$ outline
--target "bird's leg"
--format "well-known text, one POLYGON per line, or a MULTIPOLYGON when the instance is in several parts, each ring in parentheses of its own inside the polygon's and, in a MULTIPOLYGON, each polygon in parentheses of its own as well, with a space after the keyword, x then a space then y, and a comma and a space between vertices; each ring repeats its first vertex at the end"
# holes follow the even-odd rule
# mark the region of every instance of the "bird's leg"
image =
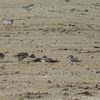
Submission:
POLYGON ((22 62, 22 58, 21 60, 19 57, 18 62, 22 62))

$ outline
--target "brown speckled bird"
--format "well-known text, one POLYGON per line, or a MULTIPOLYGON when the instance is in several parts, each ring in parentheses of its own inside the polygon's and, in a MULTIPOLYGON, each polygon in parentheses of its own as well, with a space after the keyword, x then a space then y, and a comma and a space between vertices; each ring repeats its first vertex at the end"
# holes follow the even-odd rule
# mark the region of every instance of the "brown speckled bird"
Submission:
POLYGON ((13 56, 16 57, 17 57, 19 62, 20 62, 24 59, 28 57, 28 53, 26 52, 21 52, 16 55, 13 56))
POLYGON ((81 62, 82 61, 77 58, 73 57, 73 55, 69 55, 68 58, 69 58, 69 62, 72 64, 81 62))
POLYGON ((34 62, 41 62, 45 63, 43 62, 53 63, 60 62, 58 60, 54 60, 50 58, 46 57, 48 56, 42 56, 44 57, 34 59, 34 62))
POLYGON ((35 4, 30 4, 26 6, 23 6, 24 9, 28 11, 29 14, 30 10, 32 10, 32 9, 34 5, 35 4))

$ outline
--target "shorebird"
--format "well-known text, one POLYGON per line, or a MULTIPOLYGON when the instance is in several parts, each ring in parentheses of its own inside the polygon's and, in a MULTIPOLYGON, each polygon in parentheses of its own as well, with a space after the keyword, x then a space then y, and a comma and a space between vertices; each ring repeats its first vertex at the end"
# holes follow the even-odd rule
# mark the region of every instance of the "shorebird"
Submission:
POLYGON ((26 58, 28 55, 28 53, 26 52, 21 52, 16 55, 13 56, 16 57, 17 57, 19 62, 26 58))
POLYGON ((53 63, 58 62, 60 61, 56 60, 46 57, 48 56, 44 56, 42 57, 45 62, 53 63))
POLYGON ((46 62, 53 63, 58 62, 58 60, 54 60, 50 58, 46 57, 48 56, 42 56, 44 57, 34 59, 34 62, 44 62, 42 63, 46 62))
POLYGON ((34 5, 32 4, 30 4, 26 6, 23 6, 24 9, 28 11, 29 14, 30 11, 30 9, 31 11, 34 5))
POLYGON ((2 61, 5 56, 4 53, 0 53, 0 58, 2 61))
POLYGON ((3 24, 8 25, 13 24, 14 19, 13 21, 13 19, 5 18, 3 20, 3 24))
POLYGON ((80 62, 82 61, 77 58, 73 57, 73 55, 69 55, 69 57, 68 55, 69 61, 71 64, 80 62))

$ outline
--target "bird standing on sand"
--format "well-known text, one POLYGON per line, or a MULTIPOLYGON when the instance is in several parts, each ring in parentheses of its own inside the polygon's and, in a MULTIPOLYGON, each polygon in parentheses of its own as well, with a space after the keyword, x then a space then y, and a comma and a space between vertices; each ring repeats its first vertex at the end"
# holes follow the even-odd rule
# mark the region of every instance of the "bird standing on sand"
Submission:
POLYGON ((13 24, 14 19, 13 21, 13 19, 5 18, 3 20, 3 24, 5 25, 9 25, 13 24))
POLYGON ((0 59, 3 60, 5 56, 4 53, 0 53, 0 59))
POLYGON ((17 57, 19 62, 26 58, 28 55, 28 53, 26 52, 23 52, 19 53, 13 57, 17 57))
POLYGON ((69 61, 71 64, 81 62, 81 60, 77 60, 79 59, 72 56, 74 55, 70 55, 68 56, 69 60, 69 61))
POLYGON ((31 11, 34 5, 33 4, 29 4, 31 5, 23 6, 24 9, 28 11, 29 14, 30 11, 30 9, 31 11))

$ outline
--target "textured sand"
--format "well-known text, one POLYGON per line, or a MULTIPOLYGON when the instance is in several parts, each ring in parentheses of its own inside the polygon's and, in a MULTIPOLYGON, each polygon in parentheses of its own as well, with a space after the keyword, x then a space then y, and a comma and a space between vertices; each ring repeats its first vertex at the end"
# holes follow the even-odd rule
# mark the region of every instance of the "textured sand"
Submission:
POLYGON ((100 100, 100 0, 72 0, 68 2, 64 0, 0 0, 0 52, 2 52, 6 55, 2 62, 0 60, 0 100, 100 100), (50 63, 39 63, 31 62, 32 59, 27 58, 20 62, 13 56, 20 52, 27 52, 30 54, 34 53, 38 57, 42 57, 40 56, 46 55, 51 58, 60 60, 60 62, 52 64, 50 63), (73 55, 83 61, 79 63, 71 65, 69 62, 67 56, 69 55, 73 55), (6 17, 14 19, 14 23, 11 25, 4 25, 2 21, 3 17, 6 17), (29 4, 34 4, 33 9, 28 13, 25 9, 21 8, 29 4))

